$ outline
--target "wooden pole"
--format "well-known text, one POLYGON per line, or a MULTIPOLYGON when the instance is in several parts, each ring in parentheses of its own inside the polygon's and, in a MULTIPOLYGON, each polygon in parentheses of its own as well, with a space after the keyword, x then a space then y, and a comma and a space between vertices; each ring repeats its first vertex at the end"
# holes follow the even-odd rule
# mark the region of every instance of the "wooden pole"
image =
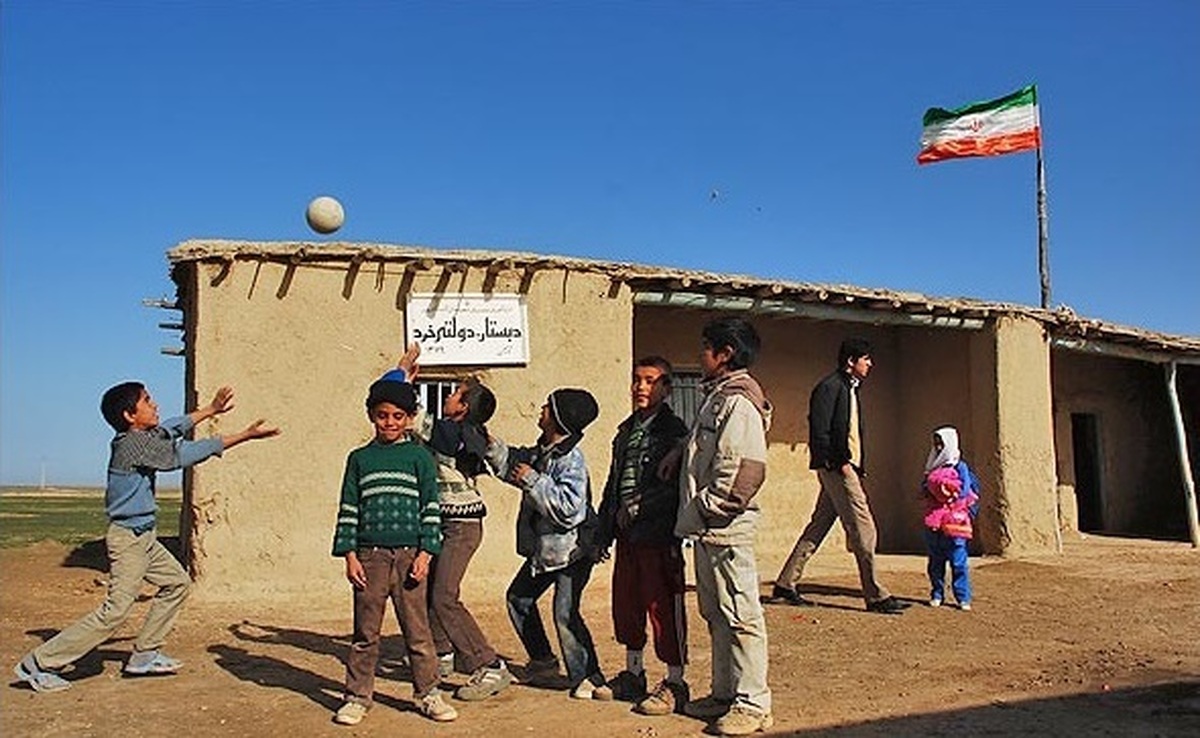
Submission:
POLYGON ((1193 547, 1200 547, 1200 522, 1198 516, 1195 484, 1192 472, 1184 424, 1176 386, 1177 362, 1171 360, 1166 366, 1168 395, 1171 407, 1184 487, 1190 537, 1193 547))
MULTIPOLYGON (((1037 206, 1038 228, 1038 252, 1040 283, 1041 307, 1049 310, 1051 298, 1051 288, 1049 268, 1048 243, 1048 233, 1046 199, 1045 176, 1042 149, 1039 141, 1036 151, 1037 167, 1037 206)), ((1039 137, 1040 135, 1040 121, 1039 123, 1039 137)))
POLYGON ((1048 233, 1045 176, 1042 146, 1042 128, 1040 118, 1040 105, 1037 94, 1036 85, 1033 85, 1034 115, 1038 133, 1038 139, 1036 151, 1037 181, 1036 204, 1038 223, 1038 253, 1041 305, 1042 309, 1050 309, 1051 290, 1048 249, 1048 233))

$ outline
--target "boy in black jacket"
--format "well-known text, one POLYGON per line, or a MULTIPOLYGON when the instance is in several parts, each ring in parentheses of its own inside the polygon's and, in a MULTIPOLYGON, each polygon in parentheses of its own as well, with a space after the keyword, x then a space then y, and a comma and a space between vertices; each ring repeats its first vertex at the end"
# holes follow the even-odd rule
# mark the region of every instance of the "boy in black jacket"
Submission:
POLYGON ((841 520, 849 546, 856 559, 867 611, 897 615, 907 606, 895 599, 877 579, 875 567, 876 527, 861 480, 865 475, 863 457, 863 425, 858 398, 858 388, 872 368, 871 345, 863 338, 850 338, 843 341, 839 349, 838 368, 815 386, 810 399, 809 424, 810 469, 816 470, 821 488, 812 516, 776 579, 769 602, 802 605, 812 604, 795 590, 807 560, 815 553, 836 520, 841 520))
POLYGON ((617 641, 626 647, 627 666, 611 683, 615 698, 636 703, 635 712, 648 715, 663 715, 682 710, 690 696, 683 674, 686 657, 686 619, 684 609, 684 564, 679 539, 673 534, 679 503, 678 471, 665 480, 658 473, 659 464, 689 431, 666 402, 672 385, 672 367, 663 357, 649 356, 635 362, 631 386, 633 413, 619 425, 612 447, 612 461, 599 512, 598 546, 605 558, 615 539, 616 549, 612 589, 612 614, 617 641), (643 656, 647 615, 653 628, 656 654, 668 667, 667 677, 648 695, 643 656))

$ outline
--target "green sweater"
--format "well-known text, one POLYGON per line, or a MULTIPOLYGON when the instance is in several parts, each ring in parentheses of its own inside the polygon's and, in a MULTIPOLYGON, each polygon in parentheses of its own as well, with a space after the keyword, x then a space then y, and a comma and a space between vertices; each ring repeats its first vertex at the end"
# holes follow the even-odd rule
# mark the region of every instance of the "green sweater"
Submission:
POLYGON ((332 553, 338 557, 364 547, 417 547, 432 554, 438 554, 441 548, 440 517, 436 465, 430 453, 413 442, 405 441, 393 444, 372 443, 352 451, 347 457, 332 553))

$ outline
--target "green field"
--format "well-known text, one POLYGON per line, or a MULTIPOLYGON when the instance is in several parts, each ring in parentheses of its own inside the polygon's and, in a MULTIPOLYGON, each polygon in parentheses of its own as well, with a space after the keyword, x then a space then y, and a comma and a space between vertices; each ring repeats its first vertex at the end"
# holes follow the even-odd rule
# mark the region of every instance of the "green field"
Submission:
MULTIPOLYGON (((4 487, 0 489, 0 547, 16 547, 47 539, 70 544, 76 544, 103 538, 107 527, 107 520, 104 510, 103 490, 87 488, 60 488, 43 490, 36 488, 4 487)), ((181 498, 178 490, 168 490, 159 493, 158 532, 159 537, 177 536, 181 498)))

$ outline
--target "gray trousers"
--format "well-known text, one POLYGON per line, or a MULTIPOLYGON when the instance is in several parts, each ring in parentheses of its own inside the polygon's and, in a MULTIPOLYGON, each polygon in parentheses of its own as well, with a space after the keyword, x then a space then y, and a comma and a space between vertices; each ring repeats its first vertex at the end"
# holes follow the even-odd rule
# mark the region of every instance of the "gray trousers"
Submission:
POLYGON ((179 611, 189 592, 190 577, 173 555, 158 541, 155 528, 137 535, 130 530, 112 522, 106 534, 106 545, 110 571, 108 592, 104 601, 98 608, 38 647, 33 652, 39 667, 46 669, 59 669, 74 662, 110 638, 125 621, 144 583, 149 583, 158 587, 142 627, 134 641, 135 651, 148 651, 161 647, 172 628, 179 611))
POLYGON ((767 684, 768 664, 768 648, 765 618, 759 598, 759 579, 752 545, 721 546, 697 541, 693 550, 699 611, 707 623, 712 643, 712 696, 742 705, 760 713, 771 713, 771 693, 767 684))
POLYGON ((821 487, 816 506, 809 521, 776 579, 776 586, 794 590, 802 575, 803 569, 809 558, 815 553, 836 520, 840 519, 847 538, 848 545, 856 560, 864 598, 868 604, 885 599, 891 595, 877 579, 875 564, 875 551, 877 543, 876 528, 860 478, 852 469, 847 475, 840 470, 817 469, 821 487))

